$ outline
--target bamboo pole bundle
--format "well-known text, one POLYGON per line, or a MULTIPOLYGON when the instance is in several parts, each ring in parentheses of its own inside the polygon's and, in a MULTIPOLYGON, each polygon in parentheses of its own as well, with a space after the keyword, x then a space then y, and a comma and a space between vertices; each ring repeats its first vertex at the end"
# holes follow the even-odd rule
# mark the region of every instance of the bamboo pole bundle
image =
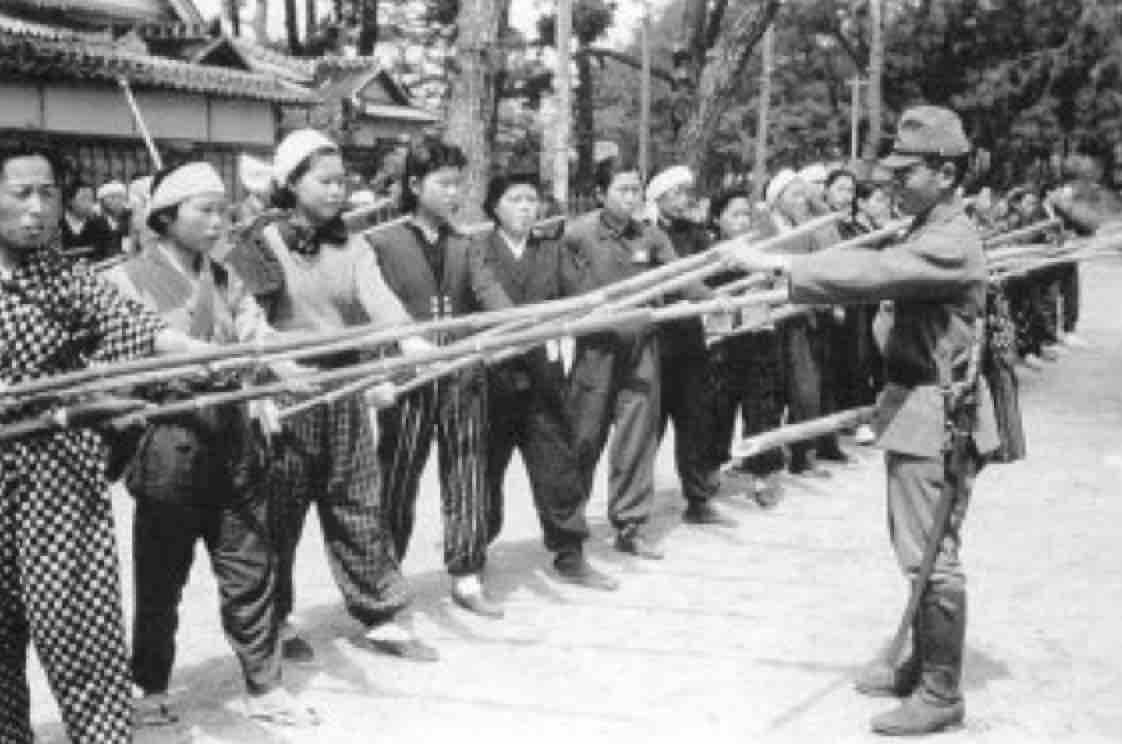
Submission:
MULTIPOLYGON (((636 276, 579 296, 507 309, 408 324, 375 332, 365 325, 328 333, 289 335, 267 342, 227 345, 202 352, 162 357, 151 357, 118 364, 97 366, 69 373, 34 379, 13 385, 3 391, 0 408, 25 405, 46 399, 90 394, 193 375, 203 375, 283 360, 320 356, 361 347, 388 344, 410 336, 479 329, 522 320, 543 320, 585 308, 600 305, 638 290, 649 291, 664 279, 671 287, 680 285, 676 275, 707 265, 718 266, 724 257, 716 248, 710 251, 674 261, 636 276)), ((818 229, 837 220, 836 214, 806 224, 798 230, 763 242, 761 247, 774 248, 800 235, 818 229)))

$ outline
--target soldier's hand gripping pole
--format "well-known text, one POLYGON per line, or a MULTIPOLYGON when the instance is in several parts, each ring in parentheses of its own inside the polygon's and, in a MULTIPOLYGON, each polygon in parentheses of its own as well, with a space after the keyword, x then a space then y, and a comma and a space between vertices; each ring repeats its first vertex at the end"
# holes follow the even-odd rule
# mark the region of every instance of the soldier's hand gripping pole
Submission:
POLYGON ((941 546, 950 526, 951 515, 958 500, 964 497, 967 467, 978 403, 978 383, 981 372, 982 356, 985 339, 985 321, 983 315, 974 321, 974 341, 970 349, 965 377, 960 383, 949 381, 942 385, 944 409, 945 433, 943 450, 944 462, 944 478, 932 525, 918 571, 911 584, 908 601, 895 633, 885 653, 884 660, 890 665, 895 665, 901 656, 922 598, 930 582, 941 546))

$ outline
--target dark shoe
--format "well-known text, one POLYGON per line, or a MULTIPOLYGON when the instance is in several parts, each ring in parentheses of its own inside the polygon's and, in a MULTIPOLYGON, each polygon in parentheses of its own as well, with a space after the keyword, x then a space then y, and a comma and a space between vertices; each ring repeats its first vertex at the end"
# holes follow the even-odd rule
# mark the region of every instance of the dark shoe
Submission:
POLYGON ((453 601, 462 608, 482 616, 497 619, 504 617, 504 611, 502 607, 488 598, 485 593, 477 575, 473 574, 466 576, 458 576, 454 578, 451 593, 453 601))
POLYGON ((565 582, 584 587, 604 591, 616 591, 620 585, 618 580, 594 568, 585 558, 582 552, 576 551, 566 551, 558 554, 554 562, 554 566, 557 576, 565 582))
POLYGON ((691 524, 702 525, 712 525, 726 527, 734 527, 738 525, 737 521, 723 514, 711 503, 707 501, 691 501, 683 514, 683 521, 691 524))
POLYGON ((304 639, 298 635, 294 635, 281 641, 281 652, 283 660, 293 663, 302 664, 307 664, 315 662, 315 653, 313 647, 304 639))
POLYGON ((820 441, 816 450, 816 459, 846 464, 851 462, 851 458, 841 448, 836 436, 827 437, 825 441, 820 441))
POLYGON ((664 558, 664 553, 642 536, 635 530, 623 530, 617 536, 615 542, 615 550, 648 560, 660 560, 664 558))
POLYGON ((902 702, 896 709, 874 717, 871 723, 872 732, 888 736, 917 736, 934 733, 959 727, 963 723, 965 708, 961 700, 951 703, 932 702, 926 699, 921 693, 917 692, 902 702))
POLYGON ((899 665, 892 665, 881 659, 875 660, 864 667, 859 673, 854 683, 857 693, 871 697, 894 697, 905 698, 911 695, 919 684, 920 674, 920 661, 914 653, 899 665))

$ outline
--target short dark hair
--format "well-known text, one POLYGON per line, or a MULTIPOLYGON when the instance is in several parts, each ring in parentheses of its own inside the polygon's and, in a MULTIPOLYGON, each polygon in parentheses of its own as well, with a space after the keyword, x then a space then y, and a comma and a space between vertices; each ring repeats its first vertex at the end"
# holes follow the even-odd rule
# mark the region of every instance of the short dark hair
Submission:
POLYGON ((71 179, 72 172, 66 160, 55 152, 55 150, 45 143, 33 140, 22 140, 8 144, 0 145, 0 174, 4 173, 8 161, 21 158, 40 157, 46 160, 50 166, 57 185, 62 186, 65 192, 68 183, 71 179))
POLYGON ((626 156, 612 156, 601 161, 597 164, 595 176, 595 184, 601 192, 606 192, 617 176, 626 173, 640 173, 639 163, 634 157, 626 156))
POLYGON ((417 206, 417 197, 410 187, 410 182, 415 178, 419 182, 434 171, 447 167, 462 169, 467 165, 467 158, 460 147, 432 136, 427 136, 411 145, 406 154, 402 177, 401 207, 404 212, 413 212, 417 206))
POLYGON ((731 202, 737 199, 746 199, 750 205, 753 203, 752 194, 744 187, 731 187, 720 192, 710 201, 709 216, 711 222, 716 223, 728 207, 731 202))
POLYGON ((827 189, 840 178, 849 178, 856 184, 858 180, 854 172, 846 168, 836 168, 829 173, 824 183, 824 187, 827 189))
POLYGON ((270 206, 278 209, 289 210, 295 208, 298 202, 296 195, 292 187, 310 170, 316 159, 329 155, 341 155, 341 151, 333 146, 323 146, 313 151, 293 168, 284 184, 276 184, 269 197, 270 206))
POLYGON ((855 204, 857 200, 866 200, 879 190, 886 190, 885 184, 875 181, 868 180, 864 181, 857 181, 855 189, 855 204))
POLYGON ((62 187, 62 195, 64 207, 70 205, 80 192, 85 189, 93 190, 92 184, 80 178, 76 177, 67 181, 62 187))
POLYGON ((524 185, 531 186, 540 196, 542 189, 537 174, 527 171, 498 174, 492 177, 489 183, 482 207, 485 214, 492 219, 497 220, 495 209, 498 203, 509 189, 517 185, 524 185))
MULTIPOLYGON (((165 236, 170 225, 178 218, 178 204, 176 204, 149 212, 146 218, 146 225, 161 237, 165 236)), ((155 193, 156 189, 166 178, 172 172, 178 168, 178 164, 162 168, 153 175, 149 190, 150 195, 155 193)))

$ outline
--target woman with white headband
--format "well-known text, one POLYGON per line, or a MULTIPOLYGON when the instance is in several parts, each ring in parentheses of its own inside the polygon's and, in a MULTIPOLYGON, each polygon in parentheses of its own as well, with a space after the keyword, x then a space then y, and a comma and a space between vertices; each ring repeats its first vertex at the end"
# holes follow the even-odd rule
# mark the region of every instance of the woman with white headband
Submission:
MULTIPOLYGON (((132 674, 141 696, 136 703, 134 719, 138 726, 167 725, 177 720, 167 695, 174 659, 178 605, 190 571, 196 541, 205 543, 219 589, 223 628, 239 660, 247 688, 246 713, 253 718, 295 727, 315 724, 315 715, 282 687, 275 605, 276 566, 267 531, 267 495, 259 484, 262 443, 241 406, 222 406, 155 423, 148 428, 127 472, 126 485, 136 501, 133 548, 135 583, 132 674)), ((209 256, 224 231, 226 191, 217 171, 205 162, 191 162, 159 172, 154 178, 146 223, 158 237, 143 253, 107 274, 125 294, 145 304, 173 328, 205 342, 223 344, 260 340, 272 334, 263 312, 238 277, 209 256)), ((218 388, 237 387, 240 381, 234 377, 197 383, 178 381, 151 393, 165 399, 183 398, 218 388)), ((291 379, 300 373, 299 365, 290 362, 272 365, 275 373, 291 379)))
MULTIPOLYGON (((293 605, 293 562, 308 508, 315 501, 331 568, 350 614, 368 627, 367 637, 374 649, 417 660, 435 660, 436 652, 395 620, 411 599, 386 523, 380 498, 381 481, 367 407, 357 395, 292 416, 275 442, 268 475, 273 541, 279 554, 277 612, 281 624, 283 657, 292 661, 311 661, 314 649, 286 622, 293 605)), ((325 332, 367 323, 374 330, 411 322, 410 315, 384 281, 375 256, 363 238, 349 236, 340 216, 346 202, 345 172, 339 147, 318 131, 307 129, 290 133, 278 146, 274 159, 274 210, 262 216, 232 248, 229 258, 266 309, 271 325, 279 331, 325 332)), ((314 360, 319 368, 339 367, 359 361, 357 351, 314 360)), ((400 343, 405 352, 429 346, 421 339, 406 339, 400 343)))

